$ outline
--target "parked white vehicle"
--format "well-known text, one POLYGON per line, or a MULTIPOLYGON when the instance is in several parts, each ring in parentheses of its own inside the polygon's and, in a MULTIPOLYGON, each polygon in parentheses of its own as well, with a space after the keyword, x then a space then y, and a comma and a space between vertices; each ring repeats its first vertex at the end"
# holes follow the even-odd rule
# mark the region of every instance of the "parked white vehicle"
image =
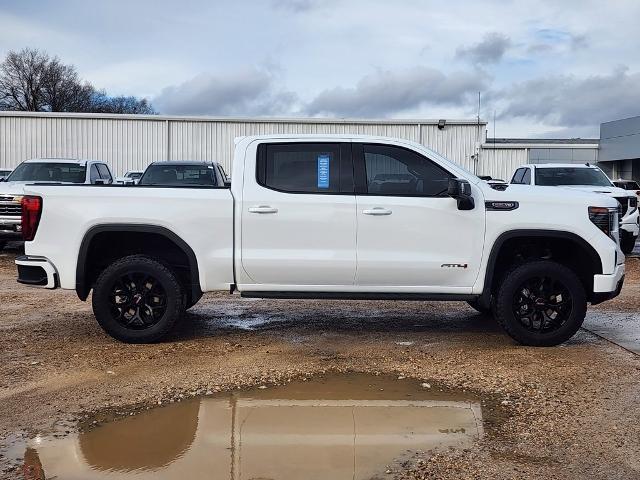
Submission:
POLYGON ((12 169, 0 169, 0 182, 5 181, 6 179, 12 171, 12 169))
POLYGON ((205 291, 231 291, 248 297, 360 299, 465 300, 481 312, 491 310, 510 336, 526 345, 551 346, 569 339, 581 326, 588 306, 617 296, 624 282, 625 260, 618 243, 618 203, 605 195, 513 185, 501 192, 424 146, 403 140, 367 136, 331 135, 275 135, 241 138, 236 143, 231 187, 203 187, 28 186, 23 200, 26 255, 16 259, 19 283, 75 290, 83 301, 93 288, 92 305, 99 324, 114 337, 127 342, 151 342, 162 338, 205 291))
POLYGON ((8 241, 18 241, 22 239, 21 230, 21 213, 20 202, 25 185, 31 183, 82 184, 94 184, 99 182, 109 184, 113 182, 113 175, 109 165, 101 161, 51 158, 33 159, 20 163, 0 184, 0 251, 8 241))
POLYGON ((589 164, 531 164, 522 166, 517 169, 512 177, 511 184, 519 184, 545 186, 557 186, 569 189, 603 194, 615 199, 619 205, 620 233, 620 242, 622 251, 626 254, 631 253, 638 238, 640 221, 638 209, 638 198, 634 191, 616 187, 603 171, 599 167, 589 164))

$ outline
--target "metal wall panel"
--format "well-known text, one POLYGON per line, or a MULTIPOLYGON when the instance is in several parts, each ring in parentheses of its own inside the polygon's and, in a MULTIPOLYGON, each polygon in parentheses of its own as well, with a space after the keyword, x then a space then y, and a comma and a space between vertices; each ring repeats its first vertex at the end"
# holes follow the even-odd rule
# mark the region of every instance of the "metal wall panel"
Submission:
POLYGON ((497 148, 495 149, 484 149, 481 153, 481 159, 478 171, 478 175, 489 175, 493 177, 509 181, 514 173, 515 169, 521 165, 528 163, 528 149, 524 148, 517 149, 515 148, 497 148))
POLYGON ((83 114, 58 114, 11 112, 0 112, 0 167, 13 167, 26 159, 44 157, 92 158, 108 161, 118 176, 129 170, 143 169, 153 160, 210 160, 220 162, 230 173, 235 137, 260 134, 315 133, 366 134, 402 138, 424 144, 470 170, 474 170, 472 155, 476 154, 477 146, 485 140, 485 123, 450 120, 442 130, 438 129, 436 121, 371 120, 351 121, 301 118, 285 120, 239 119, 83 114))

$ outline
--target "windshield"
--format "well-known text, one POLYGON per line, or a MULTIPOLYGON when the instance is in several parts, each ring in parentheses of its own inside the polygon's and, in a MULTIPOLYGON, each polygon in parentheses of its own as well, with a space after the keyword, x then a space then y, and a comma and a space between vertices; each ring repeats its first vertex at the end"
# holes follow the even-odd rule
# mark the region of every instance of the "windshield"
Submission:
POLYGON ((213 166, 199 165, 150 165, 146 170, 139 181, 139 185, 186 186, 217 186, 213 166))
POLYGON ((638 190, 640 189, 640 185, 636 182, 630 181, 627 181, 623 182, 614 182, 615 185, 621 188, 628 190, 638 190))
POLYGON ((7 177, 7 181, 57 182, 74 183, 85 183, 85 166, 69 163, 41 162, 27 162, 21 164, 7 177))
POLYGON ((613 186, 605 174, 599 168, 590 168, 556 167, 554 168, 537 168, 535 173, 536 177, 536 185, 546 186, 581 185, 609 187, 613 186))
POLYGON ((135 179, 139 179, 142 175, 142 173, 140 172, 128 172, 125 176, 128 178, 135 179))

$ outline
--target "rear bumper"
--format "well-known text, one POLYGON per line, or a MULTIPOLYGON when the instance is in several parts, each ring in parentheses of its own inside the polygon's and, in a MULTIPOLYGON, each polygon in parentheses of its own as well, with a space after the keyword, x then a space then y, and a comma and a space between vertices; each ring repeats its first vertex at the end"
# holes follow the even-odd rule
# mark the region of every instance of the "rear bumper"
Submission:
POLYGON ((593 292, 591 303, 596 304, 614 298, 619 295, 624 282, 625 272, 625 264, 621 264, 616 266, 615 272, 613 274, 605 275, 602 274, 594 275, 593 292))
POLYGON ((42 257, 31 257, 26 255, 17 257, 15 261, 18 272, 18 276, 17 281, 22 284, 52 289, 59 287, 59 280, 57 272, 54 265, 47 259, 42 257))

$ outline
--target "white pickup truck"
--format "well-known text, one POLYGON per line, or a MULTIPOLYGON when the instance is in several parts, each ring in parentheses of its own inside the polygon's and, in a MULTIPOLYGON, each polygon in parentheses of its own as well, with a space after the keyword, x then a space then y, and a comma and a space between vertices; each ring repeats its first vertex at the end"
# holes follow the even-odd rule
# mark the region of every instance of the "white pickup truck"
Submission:
POLYGON ((554 188, 511 185, 501 192, 424 146, 404 140, 365 136, 340 135, 270 136, 237 139, 230 187, 82 186, 26 186, 22 206, 26 254, 16 259, 19 283, 75 290, 82 301, 92 291, 93 311, 100 325, 112 336, 125 342, 152 342, 162 338, 205 291, 228 291, 251 297, 292 298, 451 300, 466 301, 481 312, 491 311, 512 338, 525 345, 548 346, 568 340, 582 325, 588 302, 594 304, 617 296, 623 284, 626 260, 618 245, 618 202, 603 195, 554 188))

